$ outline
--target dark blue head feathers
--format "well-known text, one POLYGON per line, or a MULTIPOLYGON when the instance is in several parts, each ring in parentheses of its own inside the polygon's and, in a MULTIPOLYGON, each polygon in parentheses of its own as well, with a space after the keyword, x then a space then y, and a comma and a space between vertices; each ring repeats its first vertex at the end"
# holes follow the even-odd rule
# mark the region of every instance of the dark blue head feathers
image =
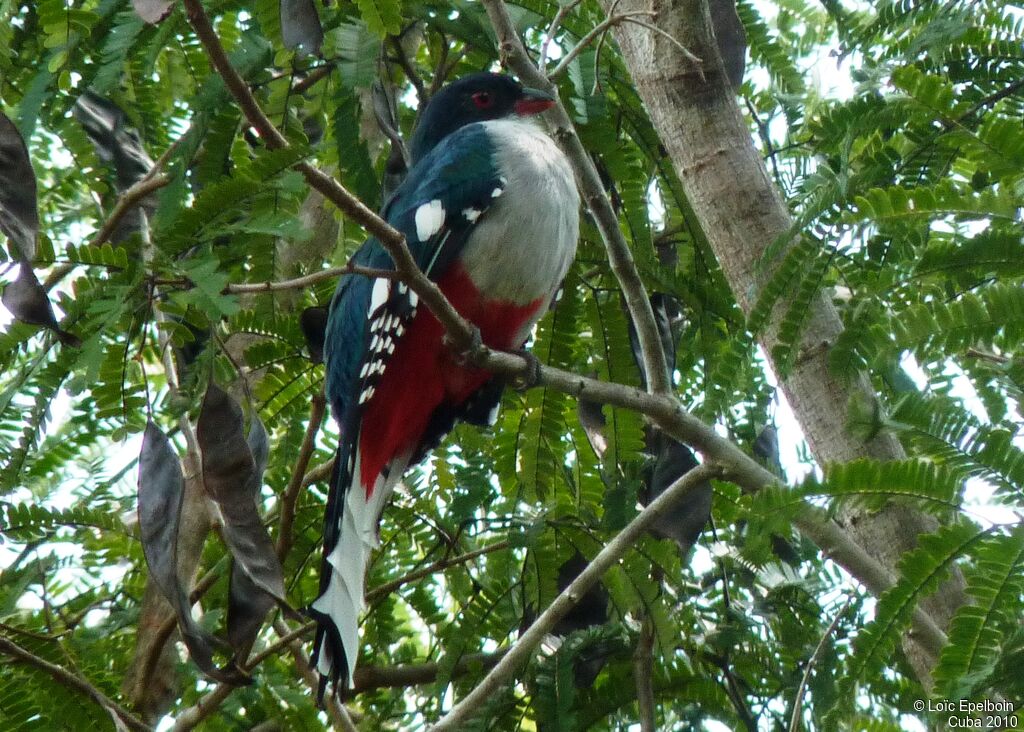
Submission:
POLYGON ((532 115, 549 108, 554 102, 553 97, 545 92, 524 87, 509 76, 488 72, 482 72, 465 76, 441 89, 429 102, 423 112, 412 137, 410 147, 412 162, 416 163, 443 139, 456 130, 471 123, 504 118, 513 115, 532 115))

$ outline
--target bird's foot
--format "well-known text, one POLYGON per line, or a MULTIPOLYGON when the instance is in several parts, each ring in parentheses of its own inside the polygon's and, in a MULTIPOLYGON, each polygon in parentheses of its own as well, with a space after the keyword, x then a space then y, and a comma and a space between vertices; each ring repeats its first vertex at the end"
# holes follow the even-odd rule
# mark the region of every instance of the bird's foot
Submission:
POLYGON ((525 348, 513 350, 512 353, 521 356, 527 363, 527 367, 524 372, 514 377, 511 383, 513 387, 519 391, 525 391, 539 384, 541 373, 541 363, 537 357, 525 348))
POLYGON ((482 338, 482 334, 477 326, 470 324, 471 329, 469 342, 466 344, 461 344, 455 343, 447 333, 444 337, 444 344, 455 353, 457 363, 461 366, 470 365, 474 365, 480 357, 481 353, 486 348, 482 338))

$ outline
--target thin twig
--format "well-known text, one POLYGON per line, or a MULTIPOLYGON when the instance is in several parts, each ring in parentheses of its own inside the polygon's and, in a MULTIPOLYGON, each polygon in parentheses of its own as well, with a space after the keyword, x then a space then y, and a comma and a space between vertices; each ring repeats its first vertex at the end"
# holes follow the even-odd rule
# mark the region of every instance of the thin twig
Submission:
POLYGON ((703 79, 703 71, 699 69, 704 64, 702 60, 690 51, 680 41, 664 30, 652 24, 645 21, 641 21, 634 17, 624 17, 625 21, 642 27, 652 32, 659 34, 674 44, 686 59, 697 66, 703 79))
MULTIPOLYGON (((153 192, 167 185, 171 181, 167 175, 156 175, 157 163, 146 176, 131 186, 120 196, 111 212, 100 229, 88 242, 88 246, 93 247, 99 246, 107 241, 125 215, 138 205, 140 201, 153 192)), ((67 275, 77 265, 71 264, 64 264, 53 269, 43 283, 44 288, 49 290, 67 275)))
POLYGON ((365 267, 350 262, 344 266, 320 270, 298 278, 280 281, 268 281, 257 283, 241 283, 227 285, 222 292, 226 294, 244 294, 274 292, 292 289, 303 289, 323 280, 336 278, 345 274, 357 274, 372 278, 399 279, 398 274, 393 270, 365 267))
POLYGON ((656 725, 653 686, 653 661, 654 633, 653 624, 650 617, 644 617, 633 659, 633 669, 637 695, 641 732, 656 732, 656 725))
MULTIPOLYGON (((650 392, 654 394, 668 394, 671 390, 668 367, 651 306, 628 244, 624 237, 593 162, 584 148, 563 105, 559 101, 547 114, 555 129, 555 136, 574 168, 582 196, 590 209, 607 251, 610 265, 619 283, 636 328, 650 392)), ((557 96, 557 89, 533 63, 517 34, 507 8, 502 0, 482 0, 498 39, 501 55, 523 82, 557 96)))
POLYGON ((59 666, 37 656, 8 638, 0 636, 0 651, 46 673, 59 683, 88 697, 110 714, 119 727, 146 732, 152 732, 152 728, 139 719, 126 709, 108 697, 96 687, 86 680, 59 666))
POLYGON ((609 568, 618 562, 657 518, 667 512, 702 482, 722 473, 706 463, 685 474, 635 517, 625 528, 609 541, 587 566, 533 623, 511 648, 508 653, 480 683, 439 721, 429 729, 433 732, 462 729, 480 710, 487 700, 507 684, 561 618, 565 616, 598 581, 609 568))
POLYGON ((273 624, 279 637, 277 641, 269 645, 261 651, 247 659, 243 666, 247 670, 251 670, 268 658, 275 655, 295 641, 299 640, 313 631, 316 626, 316 621, 309 621, 300 625, 294 629, 288 628, 282 619, 276 619, 273 624))
POLYGON ((1003 366, 1013 360, 1007 356, 986 351, 973 347, 968 348, 965 355, 975 358, 992 362, 1003 366))
MULTIPOLYGON (((287 647, 292 655, 298 669, 307 685, 314 694, 318 692, 319 681, 312 668, 309 660, 297 638, 292 638, 287 642, 287 647)), ((324 699, 327 714, 331 719, 334 727, 345 732, 358 732, 351 715, 348 710, 337 697, 331 695, 324 699)), ((280 618, 274 621, 274 627, 280 636, 282 641, 294 635, 294 631, 289 632, 288 626, 280 618)), ((315 623, 307 624, 310 628, 314 627, 315 623)))
POLYGON ((323 79, 330 75, 335 67, 334 64, 327 64, 313 69, 306 77, 299 81, 293 86, 292 91, 297 94, 302 94, 323 79))
POLYGON ((303 476, 302 483, 302 488, 306 488, 316 483, 323 481, 329 477, 333 469, 334 457, 333 457, 311 469, 303 476))
POLYGON ((852 595, 847 600, 823 634, 806 666, 794 700, 793 709, 788 732, 797 732, 800 726, 801 708, 803 699, 811 672, 815 665, 828 640, 854 600, 852 595))
POLYGON ((392 48, 396 54, 394 59, 399 65, 414 88, 421 107, 429 101, 430 95, 422 79, 409 58, 403 46, 400 38, 391 36, 390 40, 392 48))
MULTIPOLYGON (((401 688, 432 683, 437 680, 440 673, 441 664, 434 662, 426 662, 414 664, 405 664, 389 667, 366 666, 357 668, 354 676, 352 689, 345 693, 346 698, 367 691, 382 688, 401 688)), ((452 678, 478 670, 490 670, 507 654, 506 648, 492 653, 479 653, 467 654, 459 658, 450 672, 452 678)))
POLYGON ((572 0, 572 2, 560 6, 544 35, 540 48, 540 53, 538 63, 538 67, 542 70, 546 68, 548 55, 548 48, 556 32, 564 17, 576 7, 582 0, 572 0))
POLYGON ((581 38, 579 42, 567 53, 560 59, 558 65, 548 74, 548 78, 554 79, 567 70, 572 61, 598 36, 609 31, 613 26, 626 21, 633 17, 642 16, 655 16, 655 11, 631 11, 626 13, 611 16, 596 26, 581 38))
POLYGON ((293 527, 296 504, 304 483, 303 479, 310 460, 315 450, 315 438, 321 426, 325 412, 326 401, 323 389, 312 400, 310 417, 300 450, 288 484, 281 497, 276 552, 279 560, 283 563, 293 544, 293 527))
POLYGON ((470 561, 474 558, 504 549, 510 546, 509 541, 499 541, 480 548, 457 556, 444 558, 413 572, 375 587, 366 593, 366 602, 370 603, 379 597, 390 593, 404 585, 448 568, 470 561))

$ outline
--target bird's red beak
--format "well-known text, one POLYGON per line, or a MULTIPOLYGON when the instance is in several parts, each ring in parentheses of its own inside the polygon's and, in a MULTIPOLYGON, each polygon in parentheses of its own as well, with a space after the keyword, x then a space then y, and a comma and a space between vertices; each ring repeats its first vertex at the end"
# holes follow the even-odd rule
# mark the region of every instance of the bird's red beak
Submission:
POLYGON ((515 102, 514 109, 516 114, 522 116, 527 116, 536 114, 551 108, 555 104, 555 100, 553 96, 545 92, 536 89, 528 88, 524 88, 521 97, 515 102))

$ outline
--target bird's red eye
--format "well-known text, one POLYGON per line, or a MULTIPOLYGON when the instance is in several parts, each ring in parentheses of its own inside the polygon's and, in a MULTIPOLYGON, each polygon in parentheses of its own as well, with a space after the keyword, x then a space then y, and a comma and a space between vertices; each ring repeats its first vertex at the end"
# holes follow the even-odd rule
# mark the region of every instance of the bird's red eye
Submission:
POLYGON ((489 109, 493 104, 493 98, 489 92, 477 92, 472 95, 472 100, 478 109, 489 109))

